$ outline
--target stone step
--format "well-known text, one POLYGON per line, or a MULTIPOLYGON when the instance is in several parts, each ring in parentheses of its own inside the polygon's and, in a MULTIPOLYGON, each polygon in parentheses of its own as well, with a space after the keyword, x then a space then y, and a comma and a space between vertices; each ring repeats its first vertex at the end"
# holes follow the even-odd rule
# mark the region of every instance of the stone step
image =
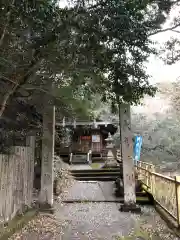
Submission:
POLYGON ((71 164, 72 163, 86 163, 87 164, 88 163, 87 159, 87 155, 73 155, 72 160, 71 164))

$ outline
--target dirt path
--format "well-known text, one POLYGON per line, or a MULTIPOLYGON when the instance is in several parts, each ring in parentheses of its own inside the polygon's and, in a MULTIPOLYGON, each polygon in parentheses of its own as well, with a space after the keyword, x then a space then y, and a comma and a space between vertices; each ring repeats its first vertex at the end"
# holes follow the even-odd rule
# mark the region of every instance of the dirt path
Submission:
POLYGON ((12 237, 11 240, 67 240, 121 240, 123 236, 128 237, 132 232, 134 236, 131 238, 124 238, 124 240, 150 240, 144 232, 154 233, 152 240, 178 240, 170 231, 154 210, 149 207, 142 207, 142 215, 136 215, 129 213, 125 213, 119 212, 120 205, 115 203, 87 203, 86 200, 102 200, 113 199, 113 194, 112 196, 113 188, 112 183, 98 183, 74 182, 73 186, 55 203, 56 212, 55 213, 54 218, 47 216, 41 216, 27 225, 23 230, 12 237), (69 199, 73 200, 81 199, 82 203, 73 203, 63 204, 61 200, 67 200, 69 199))
MULTIPOLYGON (((69 226, 65 229, 64 234, 62 237, 62 240, 78 240, 76 239, 83 240, 89 239, 96 240, 101 240, 99 239, 106 240, 115 239, 115 237, 120 236, 126 236, 133 227, 134 226, 134 222, 130 214, 118 214, 118 210, 116 204, 94 203, 79 203, 77 204, 67 204, 63 206, 61 213, 65 220, 70 220, 69 226)), ((58 218, 58 213, 57 216, 58 218)))
POLYGON ((112 200, 114 199, 113 192, 113 182, 75 182, 71 189, 62 197, 62 200, 81 200, 81 203, 74 203, 64 204, 56 203, 56 217, 62 220, 62 215, 64 221, 69 221, 68 227, 64 230, 64 234, 61 239, 66 240, 70 239, 75 240, 87 240, 85 239, 94 240, 120 240, 124 235, 124 237, 135 234, 133 238, 127 240, 149 240, 147 235, 149 234, 154 236, 151 240, 175 240, 179 239, 173 235, 159 216, 152 207, 142 207, 142 215, 137 215, 130 213, 124 213, 119 211, 120 204, 112 203, 89 203, 87 200, 97 201, 112 200), (141 238, 136 238, 141 235, 141 238))
POLYGON ((120 236, 127 235, 134 225, 134 221, 131 217, 130 213, 120 213, 118 209, 118 205, 114 203, 87 203, 86 200, 93 201, 103 201, 108 199, 111 200, 113 199, 112 192, 113 194, 113 186, 112 182, 101 183, 93 182, 75 182, 73 186, 69 191, 65 193, 61 200, 81 200, 81 203, 74 203, 66 204, 56 203, 56 216, 58 219, 62 219, 69 222, 69 226, 65 229, 64 234, 61 239, 64 240, 72 239, 73 240, 87 240, 85 239, 99 240, 101 239, 106 240, 115 239, 115 236, 120 236))

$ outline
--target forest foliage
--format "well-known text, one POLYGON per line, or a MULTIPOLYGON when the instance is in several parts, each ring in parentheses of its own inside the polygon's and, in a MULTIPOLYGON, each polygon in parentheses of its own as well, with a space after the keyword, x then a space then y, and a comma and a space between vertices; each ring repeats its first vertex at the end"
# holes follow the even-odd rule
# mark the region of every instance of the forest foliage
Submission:
MULTIPOLYGON (((0 63, 1 95, 0 116, 2 116, 5 110, 13 99, 20 95, 21 97, 27 95, 27 91, 31 90, 29 94, 33 95, 33 90, 39 91, 39 96, 50 93, 56 100, 56 105, 64 106, 64 115, 68 113, 78 115, 85 113, 84 115, 91 115, 92 111, 86 112, 86 110, 92 108, 89 102, 95 97, 94 92, 101 95, 102 100, 111 102, 115 109, 118 95, 120 101, 124 101, 137 104, 142 97, 146 94, 153 95, 156 89, 149 84, 144 64, 147 60, 150 54, 156 54, 154 43, 148 38, 161 30, 162 25, 166 20, 171 8, 180 1, 169 1, 165 0, 161 1, 130 1, 99 0, 94 3, 90 1, 71 1, 71 5, 68 7, 61 8, 61 1, 49 0, 38 1, 22 0, 8 0, 0 2, 0 63), (53 83, 56 89, 49 93, 49 87, 53 83)), ((34 102, 38 105, 41 97, 34 102)))
MULTIPOLYGON (((180 124, 180 119, 179 115, 180 111, 180 82, 165 82, 158 85, 159 91, 155 97, 156 100, 157 97, 157 101, 155 100, 155 104, 159 105, 159 99, 162 103, 164 107, 162 110, 160 105, 158 110, 153 112, 149 111, 139 113, 135 111, 132 116, 132 126, 135 133, 140 132, 143 136, 142 159, 149 162, 152 162, 158 165, 161 165, 168 168, 176 170, 180 166, 178 165, 180 156, 180 130, 179 132, 180 124), (175 164, 169 164, 173 162, 175 164)), ((151 102, 151 99, 148 101, 151 102)))
MULTIPOLYGON (((95 1, 83 0, 69 1, 70 5, 66 7, 60 7, 62 1, 48 0, 37 1, 27 0, 9 0, 0 2, 0 120, 7 109, 11 110, 13 101, 21 100, 36 107, 42 114, 42 106, 47 104, 43 95, 50 95, 52 101, 57 107, 58 116, 62 119, 64 117, 87 119, 85 118, 98 118, 104 114, 105 118, 116 119, 116 115, 109 114, 109 106, 113 111, 117 110, 117 102, 127 102, 133 105, 138 104, 145 95, 154 96, 157 88, 149 83, 149 78, 145 65, 150 55, 157 54, 156 46, 150 37, 156 34, 167 30, 172 31, 178 31, 180 19, 174 19, 169 29, 161 29, 168 17, 172 8, 178 6, 180 1, 176 0, 145 0, 141 1, 137 0, 116 1, 112 0, 99 0, 95 1), (100 115, 98 109, 102 109, 100 115)), ((179 59, 179 51, 174 46, 175 42, 178 46, 178 39, 167 42, 167 51, 163 51, 163 60, 171 60, 168 54, 174 57, 173 62, 179 59)), ((177 156, 176 151, 175 140, 170 150, 177 156)), ((150 131, 149 125, 144 121, 144 127, 150 131)), ((163 129, 166 124, 161 122, 161 126, 156 125, 163 129)), ((178 109, 174 108, 176 115, 178 120, 178 109)), ((139 115, 137 121, 144 118, 139 115)), ((174 102, 180 101, 174 98, 174 102)), ((162 142, 156 144, 162 146, 162 142)))

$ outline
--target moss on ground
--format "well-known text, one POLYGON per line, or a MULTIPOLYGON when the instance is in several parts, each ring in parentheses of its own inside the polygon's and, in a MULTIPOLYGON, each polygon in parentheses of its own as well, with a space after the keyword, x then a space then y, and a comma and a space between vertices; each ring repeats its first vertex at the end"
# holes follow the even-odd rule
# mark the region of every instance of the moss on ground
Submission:
POLYGON ((1 227, 0 230, 0 240, 6 240, 11 236, 17 231, 22 228, 31 220, 35 217, 36 217, 38 213, 37 212, 36 210, 29 210, 24 214, 20 216, 16 216, 15 218, 10 221, 9 222, 5 227, 1 227))
POLYGON ((117 240, 161 240, 158 236, 154 235, 150 236, 150 234, 140 228, 134 231, 130 234, 128 235, 130 236, 114 236, 114 238, 112 239, 117 240))
POLYGON ((99 169, 101 165, 102 164, 97 163, 93 163, 90 165, 92 169, 99 169))

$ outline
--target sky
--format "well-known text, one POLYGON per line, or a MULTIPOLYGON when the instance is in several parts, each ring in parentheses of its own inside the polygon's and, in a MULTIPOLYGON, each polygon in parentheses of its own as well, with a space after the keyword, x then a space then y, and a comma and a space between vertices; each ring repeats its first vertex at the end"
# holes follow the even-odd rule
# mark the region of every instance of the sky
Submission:
MULTIPOLYGON (((149 62, 145 65, 147 66, 147 71, 152 77, 150 80, 151 83, 154 83, 166 81, 176 81, 177 77, 180 76, 180 62, 176 62, 178 63, 172 65, 168 65, 164 64, 162 60, 160 60, 159 56, 152 56, 149 58, 149 62)), ((178 35, 170 31, 166 31, 168 32, 158 34, 154 37, 152 38, 157 41, 158 41, 158 45, 163 47, 163 43, 169 39, 170 39, 170 37, 176 36, 178 35)), ((179 36, 180 38, 180 33, 179 36)))
MULTIPOLYGON (((177 77, 180 76, 180 62, 176 62, 178 63, 171 65, 173 66, 165 65, 163 62, 159 57, 156 57, 152 56, 151 58, 150 56, 149 62, 147 65, 147 70, 150 75, 152 75, 152 77, 150 80, 151 84, 152 83, 167 81, 176 81, 177 77)), ((159 46, 163 46, 163 43, 168 40, 172 37, 176 37, 180 38, 180 34, 172 32, 173 31, 166 31, 168 32, 159 33, 152 37, 153 40, 157 41, 159 46)), ((164 25, 163 28, 171 27, 170 26, 170 25, 174 17, 178 16, 180 11, 180 7, 176 7, 174 10, 173 8, 168 19, 164 25)))
POLYGON ((170 81, 172 82, 176 80, 180 74, 180 62, 177 63, 171 66, 168 66, 164 64, 162 60, 161 60, 156 57, 150 57, 149 63, 146 64, 147 68, 147 70, 148 74, 152 76, 150 79, 150 83, 154 84, 159 82, 170 81))
MULTIPOLYGON (((177 63, 170 66, 169 65, 165 65, 162 60, 161 60, 157 57, 151 56, 148 63, 146 64, 148 73, 153 77, 149 80, 151 84, 155 84, 159 82, 172 82, 177 80, 177 79, 180 75, 180 62, 177 62, 177 63)), ((145 97, 143 101, 143 105, 140 105, 132 108, 137 113, 143 113, 149 116, 150 117, 155 113, 162 113, 166 114, 166 111, 171 107, 170 103, 170 99, 165 98, 165 97, 160 94, 156 94, 155 98, 149 97, 145 97)), ((169 31, 161 33, 160 33, 152 37, 153 40, 157 41, 159 46, 163 46, 163 43, 172 37, 175 37, 180 38, 180 34, 172 32, 173 31, 169 31)), ((179 15, 180 8, 177 8, 172 10, 170 16, 168 20, 164 25, 164 28, 169 27, 171 22, 174 17, 179 15)))

